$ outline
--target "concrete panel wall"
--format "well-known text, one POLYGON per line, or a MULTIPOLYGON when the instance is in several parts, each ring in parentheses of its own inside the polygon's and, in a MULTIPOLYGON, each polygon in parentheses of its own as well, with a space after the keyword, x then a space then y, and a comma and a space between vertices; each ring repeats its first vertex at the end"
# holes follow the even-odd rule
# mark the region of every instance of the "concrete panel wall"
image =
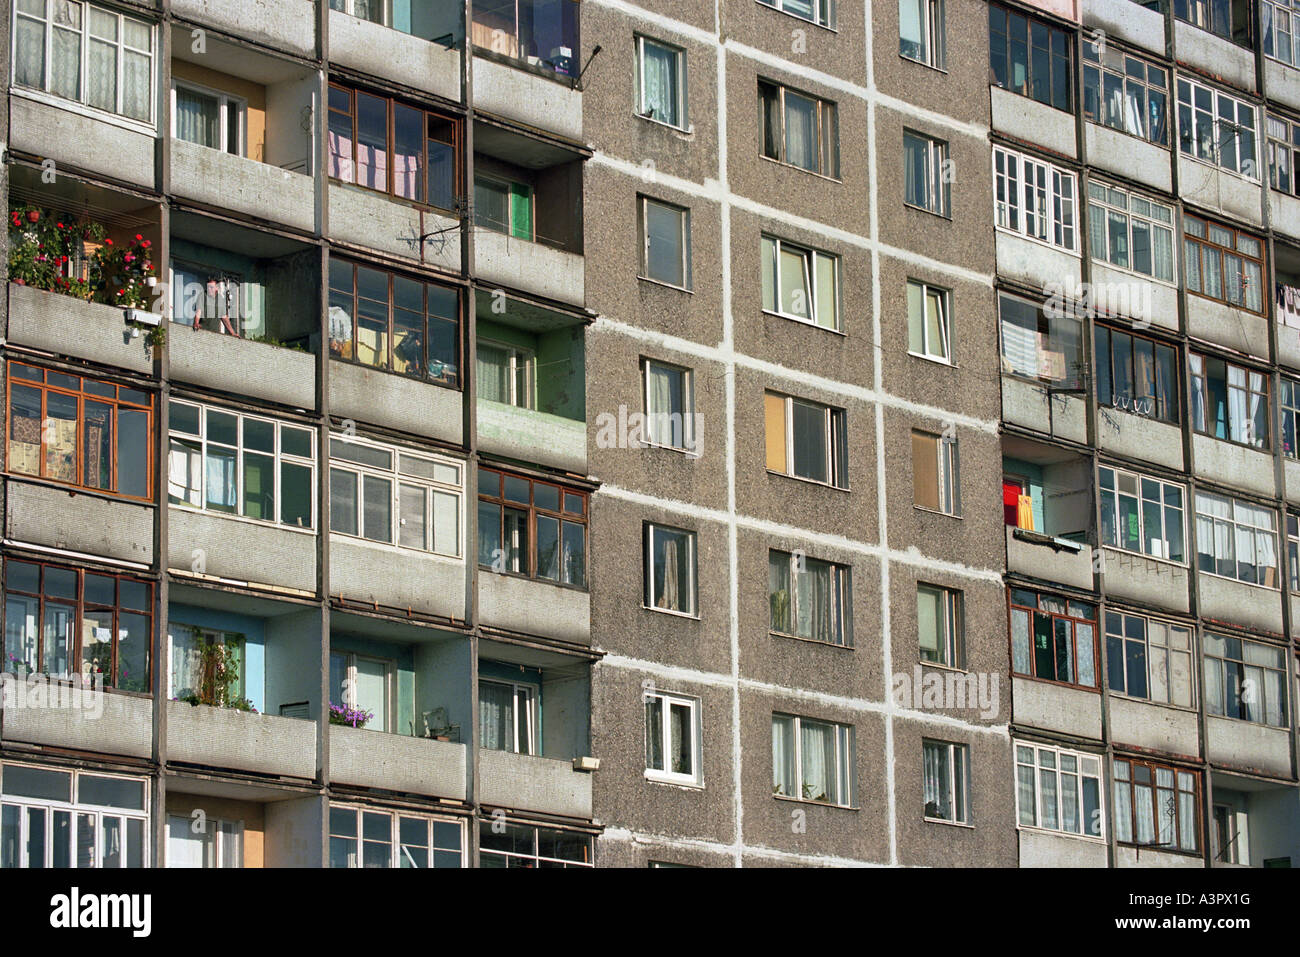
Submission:
POLYGON ((375 250, 451 272, 460 272, 460 239, 458 223, 444 216, 374 192, 330 182, 328 189, 328 208, 330 235, 333 240, 375 250), (436 232, 422 243, 420 236, 436 232))
POLYGON ((484 282, 495 283, 545 298, 582 307, 585 303, 585 260, 582 255, 550 247, 490 230, 478 230, 475 235, 474 249, 476 273, 484 282))
POLYGON ((1052 152, 1077 159, 1077 150, 1074 119, 1072 114, 995 86, 990 88, 992 128, 1020 140, 1041 146, 1052 152))
POLYGON ((1048 395, 1045 385, 1004 375, 1002 379, 1003 420, 1048 435, 1053 435, 1081 443, 1087 440, 1086 412, 1083 400, 1077 396, 1065 395, 1048 395))
MULTIPOLYGON (((1125 175, 1164 193, 1172 193, 1171 154, 1169 150, 1120 131, 1089 122, 1084 125, 1089 164, 1114 173, 1125 175)), ((1133 0, 1122 0, 1129 4, 1133 0)))
POLYGON ((473 66, 475 109, 532 127, 546 130, 575 141, 582 141, 582 93, 570 88, 567 84, 476 56, 473 66))
POLYGON ((1108 867, 1107 845, 1099 841, 1054 834, 1048 832, 1023 829, 1019 831, 1020 847, 1020 867, 1108 867))
POLYGON ((315 0, 174 0, 172 11, 175 15, 218 28, 224 32, 252 38, 270 46, 289 49, 301 55, 311 56, 315 49, 315 0))
POLYGON ((1268 321, 1264 316, 1258 315, 1195 295, 1187 295, 1187 314, 1188 334, 1193 337, 1225 346, 1238 352, 1258 357, 1266 361, 1269 357, 1268 321))
POLYGON ((1241 90, 1252 91, 1256 89, 1255 81, 1254 56, 1251 50, 1237 45, 1181 20, 1175 20, 1175 41, 1179 60, 1195 67, 1212 76, 1217 76, 1241 90))
POLYGON ((1184 465, 1182 432, 1179 427, 1103 405, 1097 412, 1097 441, 1100 449, 1134 459, 1149 461, 1182 472, 1184 465))
POLYGON ((316 775, 316 721, 306 720, 170 701, 167 705, 167 760, 213 767, 311 779, 316 775))
POLYGON ((1143 555, 1107 547, 1103 549, 1104 563, 1104 587, 1107 596, 1147 604, 1173 611, 1187 612, 1190 606, 1188 589, 1189 575, 1187 567, 1153 559, 1143 555))
MULTIPOLYGON (((1193 159, 1180 152, 1177 159, 1181 195, 1184 201, 1258 225, 1262 224, 1262 195, 1260 183, 1246 180, 1239 175, 1193 159)), ((1210 35, 1199 31, 1194 31, 1205 36, 1210 35)))
POLYGON ((201 557, 203 574, 234 580, 278 585, 308 592, 316 591, 316 535, 298 532, 285 527, 236 520, 172 506, 169 516, 169 567, 189 571, 201 557))
POLYGON ((479 800, 482 805, 586 819, 592 817, 592 774, 573 770, 571 762, 494 750, 479 749, 479 800))
POLYGON ((329 27, 330 61, 453 101, 461 100, 460 56, 458 52, 419 37, 331 9, 329 27))
POLYGON ((153 356, 142 335, 133 339, 122 309, 9 283, 8 287, 9 303, 9 341, 28 345, 57 354, 104 363, 147 375, 153 370, 153 356))
POLYGON ((1085 590, 1091 590, 1093 585, 1092 562, 1092 549, 1085 545, 1077 551, 1071 551, 1063 547, 1058 550, 1052 544, 1030 539, 1021 534, 1017 535, 1018 529, 1007 525, 1006 530, 1007 558, 1008 571, 1024 574, 1037 579, 1068 585, 1085 590))
POLYGON ((330 725, 329 731, 330 778, 333 782, 463 800, 465 793, 467 745, 335 725, 330 725))
POLYGON ((1013 675, 1012 702, 1014 723, 1018 726, 1028 726, 1101 740, 1102 727, 1100 694, 1013 675))
POLYGON ((1279 591, 1203 573, 1198 575, 1199 606, 1202 615, 1208 618, 1252 627, 1280 635, 1283 630, 1281 596, 1279 591))
POLYGON ((14 540, 146 564, 153 564, 153 524, 155 511, 152 507, 41 485, 31 485, 13 480, 6 480, 6 536, 14 540))
POLYGON ((479 621, 486 626, 493 626, 507 630, 583 644, 591 643, 590 596, 588 592, 570 588, 563 588, 549 583, 502 574, 484 573, 479 576, 479 621))
POLYGON ((1196 712, 1180 710, 1151 703, 1111 695, 1110 700, 1110 737, 1115 743, 1187 757, 1197 757, 1201 755, 1199 726, 1196 712))
POLYGON ((462 392, 449 389, 349 362, 335 361, 330 366, 330 409, 332 414, 456 444, 463 443, 462 392), (383 403, 374 401, 377 395, 384 395, 383 403))
POLYGON ((480 451, 556 468, 580 475, 587 475, 587 430, 585 422, 479 399, 477 420, 480 451))
MULTIPOLYGON (((1267 194, 1270 212, 1270 221, 1273 228, 1292 236, 1300 237, 1300 199, 1285 193, 1270 189, 1267 194)), ((1286 68, 1285 72, 1289 75, 1297 74, 1297 70, 1286 68)), ((1268 59, 1269 66, 1277 66, 1268 59)), ((1300 87, 1300 79, 1295 81, 1300 87)))
POLYGON ((1130 0, 1082 0, 1082 22, 1086 28, 1100 28, 1108 34, 1152 52, 1160 54, 1165 53, 1165 18, 1161 13, 1138 6, 1130 0))
POLYGON ((90 702, 92 708, 53 708, 35 709, 11 707, 0 712, 0 740, 30 743, 106 754, 148 758, 152 755, 153 726, 153 700, 148 697, 106 692, 99 699, 103 706, 102 714, 96 715, 97 702, 90 702))
POLYGON ((1268 453, 1200 434, 1193 434, 1193 454, 1196 473, 1215 482, 1253 492, 1271 498, 1276 490, 1272 456, 1268 453))
POLYGON ((1080 257, 1051 246, 1016 235, 998 230, 995 236, 997 271, 1000 276, 1021 281, 1046 292, 1049 288, 1076 289, 1081 281, 1081 262, 1080 257))
POLYGON ((172 170, 172 187, 176 195, 215 207, 241 212, 261 220, 311 232, 314 227, 314 180, 307 175, 173 138, 170 142, 172 170))
POLYGON ((1176 869, 1181 868, 1204 868, 1204 859, 1199 855, 1173 853, 1152 848, 1115 845, 1115 867, 1124 867, 1176 869))
POLYGON ((375 546, 337 535, 331 535, 329 595, 343 597, 346 601, 372 603, 460 620, 465 620, 465 566, 463 562, 440 559, 421 552, 375 546))
POLYGON ((314 410, 316 359, 312 354, 256 341, 188 329, 182 326, 172 325, 170 341, 170 372, 174 379, 244 397, 264 399, 302 410, 314 410))
POLYGON ((302 611, 267 619, 265 623, 266 656, 265 693, 266 710, 269 714, 278 715, 281 705, 307 701, 308 714, 316 714, 322 706, 321 673, 311 663, 322 660, 321 615, 319 609, 309 608, 302 611))
POLYGON ((298 867, 317 868, 325 866, 329 860, 325 854, 325 839, 326 801, 323 796, 308 796, 266 804, 264 820, 264 867, 298 867))
POLYGON ((55 159, 57 163, 142 187, 152 188, 155 182, 154 161, 155 139, 151 134, 110 123, 79 112, 79 107, 69 102, 66 108, 16 95, 10 98, 10 122, 11 148, 55 159))
POLYGON ((1288 777, 1292 772, 1291 737, 1287 729, 1270 727, 1249 722, 1208 715, 1206 719, 1207 753, 1208 759, 1215 764, 1265 772, 1288 777))
MULTIPOLYGON (((1095 296, 1107 312, 1113 313, 1172 332, 1178 332, 1178 287, 1151 281, 1140 276, 1118 270, 1095 258, 1091 263, 1091 277, 1095 296)), ((1126 136, 1127 141, 1140 142, 1126 136)))

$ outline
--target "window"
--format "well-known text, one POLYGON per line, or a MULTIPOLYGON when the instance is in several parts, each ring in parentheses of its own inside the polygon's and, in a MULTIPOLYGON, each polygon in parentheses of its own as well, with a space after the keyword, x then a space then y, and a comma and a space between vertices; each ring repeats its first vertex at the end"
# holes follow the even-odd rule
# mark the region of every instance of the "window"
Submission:
POLYGON ((153 635, 153 584, 140 579, 54 565, 42 565, 9 558, 2 564, 5 589, 5 634, 3 671, 17 675, 38 674, 68 678, 77 674, 87 681, 101 676, 105 686, 124 691, 147 693, 151 691, 151 651, 153 635))
POLYGON ((535 377, 536 357, 531 350, 515 345, 480 340, 477 345, 476 354, 477 383, 479 387, 479 398, 524 409, 536 409, 535 377))
POLYGON ((244 825, 242 821, 232 821, 206 816, 200 819, 185 815, 168 814, 167 821, 166 863, 169 868, 243 868, 243 854, 244 825))
POLYGON ((13 55, 13 84, 43 91, 98 109, 148 124, 153 123, 154 33, 151 23, 93 5, 72 0, 18 0, 15 13, 13 55))
POLYGON ((1193 650, 1190 630, 1186 627, 1142 616, 1107 610, 1106 627, 1108 686, 1112 692, 1157 703, 1189 708, 1194 705, 1193 650))
POLYGON ((1276 727, 1287 727, 1286 673, 1285 654, 1282 648, 1254 641, 1208 633, 1204 634, 1205 701, 1207 713, 1276 727))
POLYGON ((646 722, 646 778, 672 783, 692 785, 701 785, 700 750, 699 699, 671 693, 655 691, 645 696, 646 722))
POLYGON ((538 741, 538 708, 539 689, 538 685, 481 679, 479 683, 480 748, 529 755, 539 754, 538 741))
POLYGON ((994 85, 1061 110, 1072 111, 1070 37, 1066 31, 996 4, 989 4, 989 13, 991 78, 994 85))
POLYGON ((333 435, 330 440, 330 532, 455 558, 460 556, 462 464, 446 458, 416 454, 397 447, 333 435))
POLYGON ((900 40, 900 55, 907 58, 941 70, 946 68, 946 49, 944 8, 945 0, 899 0, 900 40))
POLYGON ((1096 607, 1092 604, 1013 587, 1010 591, 1010 611, 1013 672, 1024 676, 1097 690, 1096 607))
POLYGON ((684 289, 691 288, 690 210, 641 196, 638 200, 642 241, 641 277, 684 289))
POLYGON ((145 779, 113 776, 6 763, 0 769, 0 868, 139 868, 147 866, 149 841, 148 790, 145 779))
POLYGON ((1173 208, 1093 180, 1089 184, 1089 214, 1090 242, 1093 259, 1163 282, 1172 283, 1175 277, 1174 258, 1173 208))
POLYGON ((1046 311, 1043 307, 1027 301, 1001 294, 999 298, 1002 373, 1063 385, 1080 383, 1083 375, 1083 360, 1081 344, 1081 321, 1061 310, 1046 311))
POLYGON ((947 143, 909 130, 903 131, 904 158, 905 204, 945 217, 951 216, 951 209, 949 152, 947 143))
POLYGON ((1182 563, 1186 561, 1184 550, 1184 486, 1105 466, 1098 466, 1101 507, 1101 544, 1152 557, 1182 563))
POLYGON ((339 11, 380 25, 385 23, 385 8, 391 0, 330 0, 330 9, 339 11))
POLYGON ((466 866, 463 822, 454 818, 331 804, 329 810, 330 868, 460 868, 466 866))
POLYGON ((1115 826, 1117 842, 1195 853, 1199 848, 1200 801, 1196 775, 1190 771, 1138 760, 1116 758, 1114 764, 1115 826))
POLYGON ((1208 356, 1190 354, 1189 359, 1191 374, 1193 427, 1196 432, 1261 449, 1269 448, 1269 383, 1266 374, 1208 356))
POLYGON ((851 586, 850 569, 845 566, 811 558, 799 553, 769 550, 769 584, 770 628, 773 633, 851 647, 851 586))
POLYGON ((197 627, 172 620, 169 624, 168 696, 174 700, 198 699, 199 703, 224 707, 236 707, 246 700, 247 677, 244 634, 197 627), (218 673, 216 663, 211 659, 205 660, 205 649, 223 649, 233 664, 234 680, 229 680, 230 672, 218 673))
POLYGON ((9 414, 7 460, 9 473, 28 475, 134 499, 152 499, 153 396, 143 390, 12 362, 8 364, 9 414))
POLYGON ((1076 174, 1030 157, 995 146, 993 150, 996 224, 1000 228, 1072 252, 1077 252, 1076 219, 1076 174))
POLYGON ((645 390, 646 440, 649 444, 663 448, 671 448, 698 454, 694 388, 694 374, 692 370, 647 359, 644 363, 645 390))
POLYGON ((217 91, 188 84, 176 83, 173 88, 173 136, 184 141, 240 156, 245 156, 245 127, 246 105, 245 100, 217 91))
POLYGON ((954 668, 965 668, 963 597, 961 591, 918 582, 917 591, 918 633, 921 660, 954 668))
POLYGON ((960 515, 959 459, 956 439, 914 430, 912 434, 912 457, 914 488, 914 505, 955 516, 960 515))
POLYGON ((587 492, 480 467, 478 474, 479 565, 500 573, 515 574, 581 588, 586 588, 587 492))
POLYGON ((788 715, 774 714, 772 720, 774 794, 797 799, 843 806, 852 806, 854 794, 854 729, 850 726, 788 715))
POLYGON ((1090 42, 1086 37, 1082 47, 1084 62, 1084 113, 1087 120, 1146 140, 1160 146, 1168 145, 1168 72, 1106 43, 1090 42))
POLYGON ((1278 588, 1277 550, 1277 517, 1274 511, 1248 502, 1203 492, 1196 492, 1196 538, 1199 571, 1271 588, 1278 588))
POLYGON ((1173 0, 1175 17, 1186 21, 1202 29, 1242 45, 1250 45, 1250 17, 1249 0, 1173 0))
POLYGON ((839 165, 837 111, 833 103, 760 79, 758 83, 758 92, 762 138, 762 156, 812 172, 833 178, 839 178, 839 165))
POLYGON ((392 99, 330 83, 328 106, 328 176, 344 183, 354 184, 399 198, 445 210, 454 210, 462 192, 457 158, 461 149, 459 121, 451 116, 403 104, 392 99))
POLYGON ((1268 114, 1266 118, 1267 142, 1267 152, 1270 185, 1273 189, 1289 194, 1300 195, 1300 166, 1297 162, 1300 158, 1300 124, 1274 114, 1268 114))
POLYGON ((845 432, 845 411, 815 403, 769 392, 765 396, 766 444, 766 466, 769 471, 847 489, 847 440, 845 432))
POLYGON ((1039 828, 1098 838, 1104 835, 1100 765, 1099 756, 1048 747, 1016 743, 1017 802, 1019 826, 1039 828))
POLYGON ((944 821, 962 824, 969 824, 968 781, 969 750, 967 745, 933 741, 923 741, 924 802, 924 817, 928 820, 944 821))
POLYGON ((330 353, 333 358, 349 360, 453 388, 460 386, 460 299, 456 289, 331 257, 329 264, 330 299, 329 320, 330 353))
POLYGON ((832 29, 836 27, 836 0, 759 0, 759 2, 772 7, 788 14, 817 24, 832 29))
POLYGON ((1223 862, 1233 864, 1248 863, 1247 856, 1248 817, 1246 812, 1229 805, 1215 804, 1213 808, 1212 832, 1213 862, 1223 862))
POLYGON ((1177 373, 1178 365, 1176 348, 1135 334, 1095 325, 1095 354, 1097 366, 1097 400, 1099 404, 1137 415, 1173 424, 1180 423, 1180 392, 1177 373))
POLYGON ((305 529, 315 528, 315 430, 208 406, 173 400, 169 405, 171 425, 168 490, 170 503, 305 529))
POLYGON ((839 257, 799 246, 780 239, 764 236, 761 240, 763 309, 768 312, 834 330, 839 330, 839 257))
POLYGON ((474 225, 529 241, 534 241, 534 196, 532 187, 526 184, 476 176, 474 184, 474 225))
POLYGON ((480 868, 550 868, 593 867, 592 842, 589 835, 578 832, 484 821, 480 825, 480 868))
POLYGON ((1280 405, 1283 452, 1290 458, 1300 458, 1300 447, 1297 442, 1299 435, 1297 428, 1300 424, 1300 382, 1282 377, 1280 381, 1280 405))
POLYGON ((911 354, 950 363, 954 356, 951 337, 950 308, 951 296, 950 291, 919 281, 909 279, 907 283, 907 295, 909 350, 911 354))
POLYGON ((393 663, 387 660, 343 651, 331 651, 329 660, 330 704, 369 714, 365 724, 367 730, 386 732, 392 729, 391 717, 393 693, 393 663))
POLYGON ((696 548, 696 532, 646 522, 643 533, 645 554, 645 606, 650 609, 672 612, 689 616, 697 615, 696 548))
POLYGON ((1190 292, 1259 314, 1263 314, 1263 245, 1258 238, 1185 214, 1184 230, 1186 285, 1190 292))
POLYGON ((680 129, 687 129, 686 76, 685 52, 681 49, 640 35, 636 36, 638 71, 637 75, 638 91, 637 111, 640 116, 680 129))
POLYGON ((1258 182, 1259 174, 1256 146, 1255 110, 1252 105, 1180 77, 1178 81, 1178 111, 1180 147, 1183 154, 1241 175, 1258 182))
POLYGON ((1300 591, 1300 518, 1293 514, 1287 513, 1286 520, 1289 578, 1291 592, 1300 591))
POLYGON ((1300 66, 1300 3, 1295 0, 1261 0, 1260 13, 1264 52, 1268 56, 1293 66, 1300 66))

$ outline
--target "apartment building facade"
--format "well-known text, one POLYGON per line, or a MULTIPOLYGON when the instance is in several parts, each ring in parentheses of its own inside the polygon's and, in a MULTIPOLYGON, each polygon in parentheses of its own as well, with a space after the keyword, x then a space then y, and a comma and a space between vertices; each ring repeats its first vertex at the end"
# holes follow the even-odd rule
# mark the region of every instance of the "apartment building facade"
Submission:
POLYGON ((5 696, 0 714, 0 866, 1202 866, 1281 865, 1300 853, 1295 734, 1300 283, 1299 60, 1287 2, 743 0, 663 6, 607 0, 280 0, 16 0, 0 55, 9 82, 0 126, 8 207, 4 423, 5 696))

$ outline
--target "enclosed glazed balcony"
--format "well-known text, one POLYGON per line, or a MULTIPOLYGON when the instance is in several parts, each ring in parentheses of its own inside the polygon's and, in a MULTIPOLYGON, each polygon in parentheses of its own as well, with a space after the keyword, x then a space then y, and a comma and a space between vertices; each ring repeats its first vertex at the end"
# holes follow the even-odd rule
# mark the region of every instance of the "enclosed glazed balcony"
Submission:
POLYGON ((463 47, 464 22, 462 5, 432 0, 330 0, 329 54, 331 62, 455 100, 460 98, 460 51, 463 47))
POLYGON ((1073 452, 1011 436, 1003 436, 1003 493, 1008 571, 1033 578, 1091 591, 1093 562, 1089 531, 1092 502, 1092 485, 1088 459, 1073 452))

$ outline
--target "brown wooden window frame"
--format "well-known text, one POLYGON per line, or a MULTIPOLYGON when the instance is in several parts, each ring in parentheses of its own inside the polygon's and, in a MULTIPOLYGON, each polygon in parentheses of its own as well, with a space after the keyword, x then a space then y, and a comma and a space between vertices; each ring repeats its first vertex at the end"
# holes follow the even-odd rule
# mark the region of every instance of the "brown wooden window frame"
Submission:
POLYGON ((12 475, 27 476, 135 501, 153 501, 154 467, 155 421, 153 395, 145 390, 91 376, 67 373, 24 362, 10 360, 6 366, 6 409, 9 421, 6 431, 6 471, 12 475), (48 405, 50 393, 74 398, 76 402, 76 481, 70 482, 47 474, 49 425, 48 405), (112 458, 110 470, 110 488, 84 484, 86 411, 87 400, 113 407, 112 458), (39 474, 15 470, 14 464, 14 423, 13 391, 15 387, 26 387, 41 391, 41 415, 39 421, 40 470, 39 474), (137 497, 119 491, 119 469, 120 413, 122 409, 144 413, 146 417, 145 482, 146 494, 137 497), (115 396, 98 395, 85 389, 87 381, 115 391, 115 396), (148 402, 140 403, 122 399, 123 390, 144 394, 148 402), (16 374, 19 369, 37 370, 41 376, 39 380, 16 374), (52 375, 77 380, 78 386, 49 381, 52 375))
POLYGON ((1202 847, 1200 823, 1202 798, 1200 775, 1191 769, 1135 758, 1115 757, 1112 775, 1115 786, 1112 794, 1116 844, 1138 847, 1154 848, 1172 853, 1199 855, 1202 847), (1137 840, 1137 811, 1138 803, 1136 774, 1137 768, 1146 768, 1150 776, 1152 822, 1155 840, 1151 843, 1142 843, 1137 840), (1173 791, 1174 799, 1174 844, 1168 845, 1159 843, 1160 793, 1158 773, 1161 769, 1174 775, 1173 791), (1182 847, 1179 842, 1182 820, 1178 796, 1188 792, 1180 787, 1179 775, 1188 775, 1192 778, 1194 802, 1192 824, 1195 846, 1191 848, 1182 847), (1129 839, 1121 838, 1119 829, 1120 821, 1118 793, 1121 787, 1129 789, 1129 839), (1122 764, 1128 767, 1128 780, 1120 780, 1118 766, 1122 764))
POLYGON ((1261 237, 1214 220, 1188 214, 1184 215, 1182 234, 1184 245, 1184 283, 1188 294, 1197 296, 1257 315, 1264 315, 1272 294, 1269 285, 1264 241, 1261 237), (1237 283, 1242 291, 1243 299, 1240 304, 1225 297, 1228 283, 1227 257, 1236 257, 1239 261, 1258 264, 1260 271, 1258 295, 1260 308, 1251 308, 1246 304, 1247 276, 1244 270, 1239 270, 1237 283), (1225 296, 1213 296, 1204 291, 1205 283, 1201 253, 1217 255, 1219 260, 1219 281, 1225 296), (1212 239, 1209 232, 1212 227, 1231 233, 1233 245, 1226 246, 1212 239), (1257 244, 1261 252, 1257 257, 1240 250, 1238 244, 1243 238, 1257 244), (1188 231, 1188 224, 1198 223, 1203 227, 1205 235, 1199 236, 1188 231), (1188 246, 1198 247, 1194 265, 1188 246), (1193 280, 1199 288, 1192 288, 1193 280))
POLYGON ((590 544, 588 521, 590 502, 589 493, 558 482, 538 479, 501 469, 480 466, 478 470, 478 506, 481 512, 484 505, 498 508, 497 540, 499 549, 506 551, 505 521, 507 508, 526 513, 527 538, 524 570, 496 570, 493 561, 483 562, 482 555, 484 521, 479 520, 479 567, 502 574, 526 578, 565 588, 588 591, 588 571, 590 544), (557 545, 560 553, 556 579, 538 574, 538 543, 537 526, 539 517, 554 520, 557 525, 557 545), (564 529, 566 524, 580 526, 583 534, 582 577, 581 583, 564 581, 565 570, 563 558, 564 529), (537 505, 537 486, 555 488, 559 497, 559 510, 537 505), (505 487, 507 479, 528 483, 528 503, 507 497, 505 487), (568 503, 570 496, 581 500, 580 511, 569 510, 568 503), (497 481, 495 491, 485 484, 485 478, 489 483, 494 475, 497 481))
POLYGON ((350 125, 351 154, 346 160, 352 164, 352 178, 348 180, 328 173, 331 160, 327 157, 327 174, 332 181, 348 184, 422 207, 452 212, 455 208, 440 206, 429 199, 429 176, 428 147, 430 141, 447 143, 429 135, 431 120, 450 123, 452 133, 450 143, 454 159, 452 190, 453 204, 465 196, 462 165, 463 143, 463 121, 455 115, 341 82, 330 80, 327 92, 327 135, 332 121, 337 117, 346 117, 350 125), (358 94, 385 102, 385 154, 387 158, 384 189, 380 189, 358 182, 358 94), (398 106, 422 113, 421 162, 417 198, 398 195, 395 190, 395 111, 398 106), (342 111, 329 102, 329 96, 335 89, 348 96, 348 111, 342 111))
MULTIPOLYGON (((1100 625, 1097 619, 1097 606, 1095 602, 1081 602, 1062 594, 1013 586, 1007 590, 1008 612, 1008 635, 1012 674, 1042 682, 1075 688, 1097 694, 1101 693, 1100 642, 1100 625), (1069 621, 1074 681, 1064 681, 1057 678, 1038 675, 1034 643, 1034 615, 1047 616, 1052 622, 1053 643, 1055 647, 1056 626, 1055 621, 1069 621), (1016 667, 1014 631, 1011 618, 1017 611, 1028 614, 1029 671, 1019 671, 1016 667), (1078 624, 1092 626, 1093 685, 1078 682, 1079 670, 1078 624), (1070 604, 1090 604, 1093 608, 1093 619, 1069 614, 1070 604), (1040 606, 1043 598, 1053 599, 1065 603, 1066 613, 1045 610, 1040 606), (1038 600, 1032 607, 1015 600, 1015 592, 1033 593, 1038 600)), ((1053 646, 1053 661, 1058 660, 1053 646)))
MULTIPOLYGON (((47 674, 45 614, 47 602, 74 608, 76 626, 67 653, 69 668, 67 675, 69 679, 81 674, 84 636, 87 611, 95 612, 112 611, 112 645, 110 670, 105 675, 104 687, 142 695, 152 695, 154 652, 154 583, 135 576, 45 562, 6 558, 3 569, 3 590, 6 608, 11 595, 37 601, 37 673, 47 674), (120 645, 120 618, 123 613, 140 616, 146 620, 146 660, 143 690, 119 689, 120 645), (112 604, 86 601, 85 578, 87 574, 114 579, 114 600, 112 604), (47 594, 47 568, 75 575, 74 598, 47 594), (14 566, 31 565, 39 570, 36 592, 11 586, 14 566), (125 580, 145 587, 145 609, 123 606, 121 584, 125 580)), ((6 634, 4 659, 0 666, 0 673, 15 673, 9 660, 8 638, 6 634)))
POLYGON ((786 84, 760 76, 758 82, 760 157, 819 176, 837 181, 841 181, 840 130, 838 108, 836 103, 786 84), (788 158, 786 146, 786 99, 787 93, 815 103, 816 145, 816 159, 814 169, 800 165, 788 158), (777 129, 769 130, 769 102, 774 104, 777 129), (769 142, 773 143, 773 151, 769 153, 769 142))

